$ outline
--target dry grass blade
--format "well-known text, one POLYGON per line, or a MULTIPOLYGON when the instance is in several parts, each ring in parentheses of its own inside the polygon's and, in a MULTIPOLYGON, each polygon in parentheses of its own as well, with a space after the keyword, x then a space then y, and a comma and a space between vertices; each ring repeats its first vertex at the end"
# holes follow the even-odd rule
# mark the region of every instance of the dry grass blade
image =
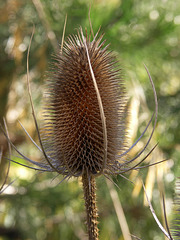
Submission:
POLYGON ((62 53, 64 43, 64 39, 66 26, 67 20, 67 15, 66 13, 65 21, 64 25, 62 38, 61 43, 61 50, 60 51, 62 55, 62 53))
POLYGON ((124 240, 132 240, 128 225, 126 219, 121 203, 117 193, 114 187, 112 182, 107 180, 106 178, 106 181, 113 203, 118 219, 120 225, 124 240))

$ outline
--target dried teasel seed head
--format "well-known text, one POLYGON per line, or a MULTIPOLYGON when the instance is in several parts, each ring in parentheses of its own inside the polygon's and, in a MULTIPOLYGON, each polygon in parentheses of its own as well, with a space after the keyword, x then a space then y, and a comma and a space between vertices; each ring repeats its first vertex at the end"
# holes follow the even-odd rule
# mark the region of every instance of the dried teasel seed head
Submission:
POLYGON ((108 51, 108 46, 105 46, 105 41, 102 41, 103 35, 98 38, 98 33, 91 42, 89 36, 84 37, 81 28, 77 35, 69 36, 67 40, 64 44, 63 51, 57 54, 53 68, 47 81, 47 85, 45 97, 45 106, 44 117, 45 123, 42 131, 43 141, 47 155, 55 169, 59 172, 71 176, 79 176, 86 172, 91 175, 97 175, 106 171, 113 173, 119 168, 118 154, 124 150, 125 133, 126 99, 121 70, 112 52, 108 51))

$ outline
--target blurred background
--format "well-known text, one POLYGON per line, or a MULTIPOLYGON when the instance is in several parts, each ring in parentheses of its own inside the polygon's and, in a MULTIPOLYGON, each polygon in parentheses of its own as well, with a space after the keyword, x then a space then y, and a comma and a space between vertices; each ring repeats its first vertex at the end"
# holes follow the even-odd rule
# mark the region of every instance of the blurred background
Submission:
MULTIPOLYGON (((120 0, 93 0, 91 4, 91 19, 94 32, 101 26, 100 33, 105 33, 104 37, 110 45, 110 49, 114 51, 123 70, 123 76, 129 100, 130 111, 129 122, 129 143, 133 143, 143 131, 154 110, 154 100, 152 88, 143 64, 146 64, 151 74, 157 91, 159 107, 158 122, 153 138, 148 148, 149 151, 158 141, 158 146, 142 166, 165 159, 169 161, 147 168, 125 174, 134 184, 119 176, 113 179, 119 187, 107 184, 104 177, 98 177, 97 182, 97 193, 99 212, 100 239, 126 240, 133 239, 124 237, 119 223, 126 222, 129 228, 130 233, 142 239, 151 240, 160 240, 165 238, 155 222, 147 204, 142 187, 142 180, 144 181, 148 195, 160 220, 164 222, 163 217, 161 191, 166 194, 166 210, 169 223, 173 218, 173 210, 172 205, 175 194, 175 182, 180 173, 179 165, 180 159, 180 63, 180 1, 162 0, 120 0), (124 215, 126 220, 118 220, 117 213, 124 215), (114 204, 118 206, 115 211, 114 204)), ((30 108, 26 80, 26 57, 33 24, 35 25, 35 32, 30 53, 30 74, 32 95, 38 120, 41 124, 42 99, 47 70, 52 58, 52 54, 57 52, 61 41, 65 17, 67 13, 66 37, 70 34, 76 34, 76 29, 81 26, 90 32, 88 16, 90 1, 80 0, 2 0, 0 8, 0 122, 5 116, 11 141, 27 156, 36 161, 41 160, 41 155, 25 134, 18 121, 19 120, 34 139, 38 142, 30 108)), ((85 217, 83 196, 80 180, 74 179, 60 183, 63 177, 53 174, 39 173, 30 169, 11 163, 8 182, 15 180, 0 196, 0 240, 13 239, 27 240, 86 239, 85 217)), ((3 155, 0 167, 0 180, 2 183, 6 174, 8 151, 7 142, 0 131, 0 144, 3 155)), ((150 130, 130 154, 132 158, 146 143, 150 130)), ((22 160, 17 158, 17 153, 13 151, 12 158, 22 163, 22 160)))

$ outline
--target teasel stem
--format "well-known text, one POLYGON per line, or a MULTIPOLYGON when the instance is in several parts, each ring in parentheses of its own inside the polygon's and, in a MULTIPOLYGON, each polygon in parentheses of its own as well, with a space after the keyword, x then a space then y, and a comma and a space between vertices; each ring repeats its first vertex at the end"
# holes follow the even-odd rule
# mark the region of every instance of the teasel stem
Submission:
POLYGON ((95 190, 96 192, 96 186, 95 177, 89 175, 87 171, 84 171, 84 173, 82 176, 82 180, 83 186, 84 196, 86 211, 87 216, 86 217, 87 223, 86 221, 88 234, 89 236, 89 240, 98 240, 99 238, 99 230, 97 225, 98 223, 97 219, 98 217, 98 212, 96 204, 96 195, 95 190))

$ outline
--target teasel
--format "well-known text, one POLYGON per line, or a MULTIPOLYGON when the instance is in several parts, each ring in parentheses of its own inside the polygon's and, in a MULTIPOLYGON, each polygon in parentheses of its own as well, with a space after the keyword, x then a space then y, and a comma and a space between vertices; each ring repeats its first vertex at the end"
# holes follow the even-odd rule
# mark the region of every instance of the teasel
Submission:
POLYGON ((91 39, 91 35, 84 34, 81 27, 75 35, 70 35, 63 45, 63 48, 57 53, 47 80, 46 91, 44 98, 44 111, 43 115, 44 121, 41 131, 39 129, 35 114, 30 88, 29 75, 29 57, 30 45, 27 56, 27 80, 32 112, 39 140, 40 146, 38 146, 20 122, 20 124, 34 145, 41 151, 43 156, 41 162, 37 162, 27 157, 17 149, 10 140, 6 132, 2 129, 9 142, 16 152, 19 153, 20 157, 37 166, 35 167, 29 166, 25 164, 18 164, 37 170, 47 172, 56 172, 64 176, 63 180, 73 177, 82 177, 84 196, 87 218, 87 224, 89 239, 93 240, 97 240, 99 235, 98 224, 98 215, 96 203, 96 188, 95 177, 102 175, 109 179, 111 175, 120 175, 131 170, 146 167, 144 166, 139 166, 150 154, 155 149, 156 145, 141 160, 139 158, 147 147, 152 137, 156 125, 158 108, 156 92, 154 85, 148 70, 145 66, 154 93, 155 105, 155 110, 145 129, 141 135, 131 147, 127 148, 127 130, 126 132, 128 109, 125 88, 121 69, 113 53, 108 50, 109 45, 105 45, 105 39, 103 42, 103 36, 98 33, 91 39), (136 156, 127 161, 128 154, 144 136, 155 116, 154 124, 149 137, 145 145, 136 156))

